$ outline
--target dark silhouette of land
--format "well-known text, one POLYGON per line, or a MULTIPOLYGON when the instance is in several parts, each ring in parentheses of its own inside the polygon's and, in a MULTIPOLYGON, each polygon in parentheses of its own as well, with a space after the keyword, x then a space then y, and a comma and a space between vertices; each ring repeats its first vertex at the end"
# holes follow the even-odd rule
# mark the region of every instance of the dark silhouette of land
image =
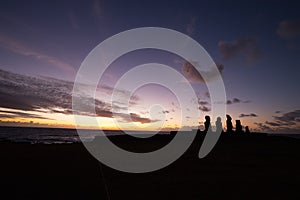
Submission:
MULTIPOLYGON (((300 199, 299 187, 300 173, 300 140, 278 136, 271 137, 266 134, 253 133, 249 134, 228 134, 224 132, 212 152, 203 159, 198 159, 198 153, 205 134, 198 134, 190 148, 175 162, 163 169, 151 173, 141 174, 134 174, 119 172, 101 164, 88 153, 81 143, 73 144, 54 144, 50 145, 38 144, 33 145, 23 143, 1 142, 0 147, 0 177, 1 199, 110 199, 114 200, 123 199, 224 199, 300 199)), ((111 141, 123 148, 136 152, 146 152, 158 149, 172 140, 173 135, 156 135, 151 138, 143 139, 130 136, 117 136, 109 137, 111 141)), ((219 119, 216 128, 220 128, 219 119)), ((101 140, 100 136, 95 140, 101 140)))

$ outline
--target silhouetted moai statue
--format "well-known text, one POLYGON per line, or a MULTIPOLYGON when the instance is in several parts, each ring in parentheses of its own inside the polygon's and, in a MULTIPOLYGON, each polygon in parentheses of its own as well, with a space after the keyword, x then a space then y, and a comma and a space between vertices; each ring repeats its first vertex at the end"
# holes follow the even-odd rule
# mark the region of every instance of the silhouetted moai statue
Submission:
POLYGON ((247 125, 245 128, 245 133, 249 134, 250 132, 249 127, 247 125))
POLYGON ((205 116, 205 120, 206 120, 204 123, 205 128, 204 132, 207 133, 209 129, 210 131, 211 129, 210 117, 209 116, 205 116))
POLYGON ((227 121, 226 119, 227 133, 232 133, 233 131, 233 126, 231 121, 232 119, 230 115, 226 115, 227 121))
POLYGON ((236 133, 243 133, 241 122, 240 120, 236 120, 236 133))
POLYGON ((219 133, 220 131, 220 134, 223 130, 222 131, 222 126, 221 117, 218 117, 216 123, 216 132, 219 133))

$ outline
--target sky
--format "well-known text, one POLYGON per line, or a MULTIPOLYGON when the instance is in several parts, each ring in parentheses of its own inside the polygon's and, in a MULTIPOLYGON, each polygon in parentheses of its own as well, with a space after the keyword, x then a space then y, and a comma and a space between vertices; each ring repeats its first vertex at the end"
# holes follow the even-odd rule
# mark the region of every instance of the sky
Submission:
MULTIPOLYGON (((161 27, 175 30, 188 35, 202 45, 217 65, 223 79, 227 98, 226 107, 233 120, 239 119, 253 131, 288 133, 300 133, 300 97, 299 92, 300 56, 300 24, 299 3, 295 1, 199 1, 116 1, 112 0, 52 1, 11 1, 1 1, 0 13, 0 125, 19 126, 74 127, 72 108, 72 90, 77 71, 85 58, 99 43, 116 34, 130 29, 144 27, 161 27)), ((160 130, 172 130, 178 128, 194 128, 203 125, 204 116, 210 114, 211 104, 206 84, 190 62, 172 53, 151 49, 144 49, 123 55, 110 65, 97 90, 95 98, 85 95, 82 101, 88 102, 95 101, 96 113, 82 112, 77 114, 85 118, 85 123, 78 125, 83 128, 95 128, 90 121, 90 117, 97 117, 103 129, 160 130), (128 71, 139 65, 155 62, 170 66, 189 80, 198 97, 192 102, 180 102, 169 89, 155 84, 142 86, 132 93, 125 88, 116 88, 115 84, 128 71), (200 117, 187 107, 183 107, 184 103, 196 105, 201 113, 200 117), (113 91, 117 98, 114 102, 110 102, 113 91), (188 115, 182 116, 182 110, 188 111, 188 115), (129 104, 125 105, 123 100, 129 100, 129 104)), ((86 89, 83 94, 92 88, 88 85, 83 85, 86 89)))

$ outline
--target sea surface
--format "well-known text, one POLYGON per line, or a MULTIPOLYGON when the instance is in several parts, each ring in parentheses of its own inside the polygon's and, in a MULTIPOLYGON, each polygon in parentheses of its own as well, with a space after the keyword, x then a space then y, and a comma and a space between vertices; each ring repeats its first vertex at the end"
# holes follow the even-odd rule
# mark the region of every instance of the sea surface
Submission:
MULTIPOLYGON (((93 141, 96 136, 100 136, 99 130, 85 130, 85 135, 81 134, 80 138, 76 129, 51 128, 42 128, 20 127, 0 127, 0 141, 18 142, 36 144, 40 143, 45 144, 66 144, 71 143, 86 142, 93 141)), ((108 130, 104 131, 107 136, 124 135, 125 133, 121 131, 115 130, 108 130)), ((156 133, 149 131, 130 131, 126 134, 134 135, 141 134, 146 134, 150 136, 156 133)), ((160 132, 157 134, 169 134, 169 132, 160 132)))
MULTIPOLYGON (((93 141, 96 136, 100 136, 99 130, 86 130, 85 134, 80 137, 79 136, 76 129, 49 128, 42 128, 20 127, 0 127, 0 141, 5 141, 26 143, 37 144, 64 144, 73 143, 86 142, 93 141)), ((151 136, 155 132, 147 131, 131 131, 127 134, 133 135, 142 134, 151 136)), ((295 138, 300 139, 300 134, 267 134, 270 136, 282 136, 295 138)), ((106 135, 111 136, 120 135, 124 135, 125 133, 121 131, 107 130, 109 131, 104 131, 106 135)), ((169 134, 169 132, 160 132, 157 134, 169 134)))

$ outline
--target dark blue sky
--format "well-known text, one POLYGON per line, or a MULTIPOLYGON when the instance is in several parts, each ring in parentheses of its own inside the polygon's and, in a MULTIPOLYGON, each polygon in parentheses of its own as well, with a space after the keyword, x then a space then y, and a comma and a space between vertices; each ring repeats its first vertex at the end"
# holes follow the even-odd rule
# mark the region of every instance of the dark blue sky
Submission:
MULTIPOLYGON (((276 128, 265 122, 276 121, 275 111, 281 111, 281 115, 295 111, 300 107, 299 83, 300 65, 300 17, 299 10, 300 4, 296 1, 198 1, 124 1, 103 0, 79 1, 16 1, 1 1, 0 12, 0 69, 21 74, 48 76, 72 81, 81 63, 88 53, 98 44, 105 39, 119 32, 134 28, 152 26, 170 28, 188 34, 202 45, 208 52, 214 60, 224 66, 222 74, 229 100, 235 98, 248 103, 240 103, 228 106, 228 110, 236 117, 242 114, 256 113, 259 117, 247 119, 252 124, 256 124, 258 129, 264 125, 270 128, 276 128)), ((115 74, 120 73, 140 62, 148 62, 146 52, 144 56, 132 56, 117 63, 122 69, 115 67, 115 74)), ((170 58, 166 58, 164 62, 169 63, 170 58)), ((173 66, 180 70, 178 63, 173 66)), ((194 85, 195 88, 203 86, 194 85)))

